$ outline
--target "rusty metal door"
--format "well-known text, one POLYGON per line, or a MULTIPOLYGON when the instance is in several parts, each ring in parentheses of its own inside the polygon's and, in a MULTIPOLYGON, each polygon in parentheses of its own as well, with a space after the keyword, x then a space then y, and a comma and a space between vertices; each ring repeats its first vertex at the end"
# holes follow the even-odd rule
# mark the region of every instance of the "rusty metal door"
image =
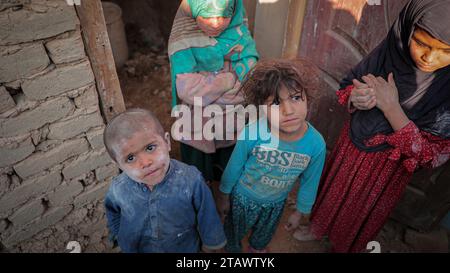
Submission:
MULTIPOLYGON (((355 65, 384 39, 390 27, 407 0, 309 0, 307 4, 298 55, 312 60, 321 70, 321 82, 320 93, 313 103, 310 115, 311 121, 323 134, 329 148, 333 146, 346 117, 345 108, 337 104, 335 92, 338 88, 338 83, 348 72, 355 65)), ((450 163, 437 170, 418 172, 405 193, 403 198, 393 213, 392 217, 418 230, 427 230, 437 223, 449 209, 450 195, 450 163)))

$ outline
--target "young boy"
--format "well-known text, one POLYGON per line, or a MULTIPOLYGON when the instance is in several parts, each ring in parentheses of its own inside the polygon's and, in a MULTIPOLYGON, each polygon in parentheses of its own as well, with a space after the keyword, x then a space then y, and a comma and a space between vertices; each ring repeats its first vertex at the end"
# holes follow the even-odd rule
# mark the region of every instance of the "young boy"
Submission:
POLYGON ((170 144, 170 138, 168 133, 164 131, 159 121, 151 112, 141 109, 130 109, 112 119, 105 129, 104 136, 104 143, 109 154, 123 172, 113 180, 105 200, 106 213, 111 239, 116 241, 123 252, 198 252, 200 248, 200 238, 203 251, 216 250, 222 248, 226 242, 224 231, 209 188, 207 187, 201 174, 196 168, 169 158, 170 144))
POLYGON ((283 211, 285 201, 295 182, 300 179, 300 186, 297 199, 297 209, 290 217, 286 226, 287 231, 298 227, 302 219, 308 217, 315 200, 317 189, 323 166, 326 152, 325 142, 320 133, 306 120, 308 98, 312 89, 308 82, 314 79, 308 74, 308 64, 302 61, 271 60, 258 62, 241 88, 248 103, 267 106, 266 117, 246 126, 238 140, 221 180, 218 204, 221 217, 225 217, 225 232, 228 242, 225 248, 228 252, 241 252, 241 239, 252 229, 252 233, 249 239, 249 252, 264 253, 276 229, 283 211), (264 132, 270 137, 262 140, 264 132), (250 135, 258 136, 251 140, 250 135))

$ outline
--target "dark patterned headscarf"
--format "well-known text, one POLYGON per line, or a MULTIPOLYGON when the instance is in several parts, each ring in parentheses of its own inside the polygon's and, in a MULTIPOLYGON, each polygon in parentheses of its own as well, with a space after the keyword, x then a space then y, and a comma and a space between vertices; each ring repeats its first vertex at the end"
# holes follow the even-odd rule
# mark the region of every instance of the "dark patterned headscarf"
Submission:
MULTIPOLYGON (((435 38, 450 45, 450 0, 410 0, 403 9, 391 28, 386 38, 366 57, 359 63, 341 83, 341 89, 352 84, 352 79, 357 79, 361 81, 361 77, 370 73, 376 76, 380 76, 386 79, 389 73, 393 72, 399 95, 399 99, 403 109, 408 117, 422 130, 445 139, 450 138, 450 65, 431 73, 423 72, 417 68, 410 55, 409 49, 410 41, 414 31, 417 27, 422 28, 435 38), (417 94, 425 94, 412 105, 404 103, 417 94)), ((354 144, 359 148, 365 151, 381 151, 391 147, 387 144, 371 147, 365 146, 365 141, 377 134, 391 134, 393 130, 381 111, 377 108, 365 111, 357 111, 352 114, 350 136, 354 144)))

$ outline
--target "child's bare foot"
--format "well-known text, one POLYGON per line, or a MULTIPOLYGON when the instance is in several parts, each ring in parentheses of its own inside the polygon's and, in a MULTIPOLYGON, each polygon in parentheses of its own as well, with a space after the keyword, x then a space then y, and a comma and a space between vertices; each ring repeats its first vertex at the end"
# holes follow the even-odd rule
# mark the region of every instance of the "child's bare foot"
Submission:
POLYGON ((269 253, 268 249, 266 248, 259 250, 252 248, 254 247, 248 246, 248 251, 246 252, 251 253, 269 253))
POLYGON ((315 236, 312 233, 309 227, 305 226, 299 226, 299 227, 293 234, 293 236, 296 240, 301 241, 312 241, 316 240, 315 236))

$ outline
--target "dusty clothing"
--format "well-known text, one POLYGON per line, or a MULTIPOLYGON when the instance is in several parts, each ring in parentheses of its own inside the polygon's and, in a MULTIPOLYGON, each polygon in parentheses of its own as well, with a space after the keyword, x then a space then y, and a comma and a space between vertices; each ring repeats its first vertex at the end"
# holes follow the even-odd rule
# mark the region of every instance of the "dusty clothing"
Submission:
POLYGON ((285 200, 297 181, 301 184, 297 199, 297 210, 305 214, 309 214, 316 198, 317 189, 325 160, 326 148, 324 138, 310 123, 303 137, 295 141, 282 141, 268 131, 267 119, 261 119, 257 122, 254 122, 245 127, 240 138, 237 143, 222 177, 220 187, 221 192, 229 194, 234 190, 253 200, 261 202, 280 202, 285 200), (267 139, 263 134, 251 132, 260 131, 267 131, 267 139), (273 143, 271 139, 279 140, 273 143), (252 135, 258 136, 253 140, 252 135))
MULTIPOLYGON (((201 126, 197 127, 191 126, 191 131, 188 137, 184 136, 180 141, 205 153, 213 153, 218 149, 234 145, 235 141, 226 140, 224 135, 234 135, 234 139, 242 126, 223 125, 223 133, 212 139, 203 137, 202 130, 205 124, 213 121, 217 124, 224 124, 226 116, 237 115, 235 109, 226 109, 226 105, 235 105, 244 103, 243 97, 238 91, 240 83, 255 64, 258 58, 255 44, 245 23, 245 12, 242 0, 226 1, 220 4, 226 5, 221 9, 215 10, 211 7, 207 8, 203 5, 205 1, 185 0, 181 5, 176 15, 169 40, 169 47, 168 51, 171 67, 172 89, 172 107, 179 103, 183 104, 191 109, 191 115, 194 111, 194 97, 202 98, 199 106, 202 112, 206 106, 214 104, 219 108, 214 117, 204 117, 201 121, 201 126), (195 18, 200 15, 218 15, 222 10, 226 11, 225 16, 233 16, 229 25, 218 37, 208 37, 197 25, 195 18), (194 138, 195 134, 201 137, 194 138)), ((194 122, 193 115, 190 121, 194 122)))
MULTIPOLYGON (((353 68, 347 77, 343 79, 340 85, 340 90, 352 85, 353 78, 362 81, 361 77, 370 73, 387 79, 387 75, 392 72, 398 89, 399 101, 406 115, 421 130, 443 138, 450 138, 450 94, 449 90, 450 82, 450 65, 432 72, 425 72, 417 68, 411 56, 409 48, 412 35, 417 27, 424 29, 435 38, 450 45, 450 19, 447 15, 450 11, 450 0, 414 0, 408 2, 391 28, 385 39, 357 65, 353 68)), ((350 137, 353 143, 361 150, 374 152, 389 149, 389 145, 385 143, 377 145, 364 145, 367 140, 378 134, 392 134, 393 130, 381 111, 377 107, 370 110, 357 111, 352 114, 350 128, 350 137)))
POLYGON ((240 82, 238 82, 232 72, 222 72, 218 73, 189 73, 177 75, 176 86, 177 84, 177 92, 182 104, 190 109, 191 116, 190 133, 182 137, 179 141, 203 152, 207 154, 215 153, 219 149, 234 146, 237 135, 245 124, 245 120, 238 121, 238 115, 242 115, 244 108, 234 108, 233 105, 244 105, 244 99, 242 95, 239 91, 240 82), (213 117, 201 115, 200 126, 195 126, 195 111, 201 114, 206 112, 204 107, 214 105, 216 109, 213 117), (214 138, 207 138, 203 135, 205 126, 209 123, 216 123, 214 138), (194 98, 201 98, 201 105, 196 106, 194 98), (228 124, 231 116, 233 124, 228 124), (232 139, 227 139, 227 135, 232 136, 232 139), (222 126, 219 131, 217 126, 222 126), (232 107, 227 109, 227 105, 232 107))
MULTIPOLYGON (((415 169, 419 167, 433 168, 443 164, 450 158, 450 140, 440 138, 421 130, 411 121, 407 126, 396 132, 387 136, 379 135, 371 139, 370 144, 375 145, 387 143, 393 148, 378 152, 370 152, 362 151, 354 145, 349 135, 349 123, 345 125, 335 146, 327 161, 321 181, 319 191, 311 218, 312 224, 312 231, 317 238, 327 235, 333 246, 333 250, 337 252, 359 252, 366 248, 367 243, 375 238, 399 200, 415 169)), ((352 89, 340 91, 341 103, 347 105, 348 93, 352 89)))
POLYGON ((227 238, 226 251, 232 253, 240 253, 242 250, 242 246, 241 241, 251 230, 252 232, 249 238, 249 243, 252 248, 263 251, 270 242, 277 228, 282 215, 285 204, 284 200, 280 202, 258 202, 234 191, 231 197, 230 214, 226 217, 224 226, 225 232, 227 238))
POLYGON ((359 110, 352 112, 350 122, 345 125, 331 155, 328 159, 321 181, 318 197, 311 216, 313 233, 319 238, 327 234, 336 252, 359 252, 365 249, 368 242, 373 240, 382 227, 401 196, 413 173, 419 167, 436 167, 445 163, 450 157, 450 93, 448 89, 450 85, 450 66, 428 73, 419 70, 412 59, 409 50, 410 39, 416 27, 421 27, 438 39, 450 44, 449 17, 444 15, 450 13, 450 0, 413 0, 408 2, 393 25, 385 40, 357 65, 341 83, 341 90, 337 91, 340 104, 347 105, 353 87, 352 81, 370 73, 376 76, 386 77, 388 73, 393 73, 399 96, 399 101, 410 122, 402 129, 394 131, 382 112, 377 107, 367 111, 359 110))
POLYGON ((232 252, 240 252, 241 248, 240 242, 249 230, 253 231, 249 241, 252 248, 260 250, 264 249, 270 241, 280 220, 286 198, 298 180, 300 185, 297 197, 297 210, 308 215, 314 203, 321 174, 325 159, 326 148, 324 139, 310 123, 303 137, 295 141, 288 142, 280 139, 275 142, 270 141, 276 138, 268 129, 267 119, 262 119, 257 122, 252 123, 245 127, 237 143, 230 160, 224 172, 219 189, 222 193, 231 194, 231 209, 230 214, 226 219, 225 227, 228 243, 226 249, 232 252))
POLYGON ((210 189, 205 184, 201 174, 196 168, 172 159, 166 177, 150 191, 146 185, 132 180, 124 172, 114 179, 106 196, 105 202, 106 212, 111 239, 117 240, 118 244, 123 252, 199 252, 201 244, 212 249, 217 249, 223 247, 226 241, 222 225, 215 206, 210 189))

